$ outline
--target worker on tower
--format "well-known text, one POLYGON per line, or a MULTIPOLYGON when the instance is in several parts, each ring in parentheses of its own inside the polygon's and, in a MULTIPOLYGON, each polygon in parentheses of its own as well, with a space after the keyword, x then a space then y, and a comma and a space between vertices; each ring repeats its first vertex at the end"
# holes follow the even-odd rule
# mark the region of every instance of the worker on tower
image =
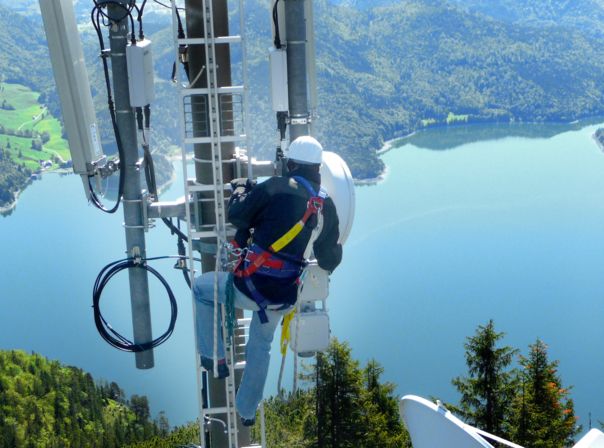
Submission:
MULTIPOLYGON (((334 203, 321 189, 320 167, 322 159, 322 145, 310 135, 294 139, 289 148, 286 176, 275 176, 257 185, 246 179, 233 181, 233 190, 228 209, 228 219, 237 229, 234 243, 244 250, 240 260, 232 275, 226 272, 208 272, 195 279, 193 288, 197 303, 197 334, 202 366, 209 371, 213 370, 214 279, 216 274, 218 281, 218 301, 225 304, 229 278, 234 278, 234 303, 236 307, 253 311, 246 351, 246 366, 236 399, 236 406, 244 425, 251 426, 254 422, 257 407, 262 399, 270 358, 270 350, 275 330, 281 317, 292 309, 297 300, 301 275, 306 263, 305 256, 311 249, 320 267, 331 273, 342 259, 342 248, 339 242, 339 224, 334 203)), ((217 342, 218 376, 223 379, 229 375, 220 334, 217 342)))

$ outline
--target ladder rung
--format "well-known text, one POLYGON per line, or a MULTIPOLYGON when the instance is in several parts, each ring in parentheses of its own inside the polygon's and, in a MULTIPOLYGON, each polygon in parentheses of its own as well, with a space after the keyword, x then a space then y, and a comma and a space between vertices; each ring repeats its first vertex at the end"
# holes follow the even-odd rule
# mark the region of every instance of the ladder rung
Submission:
POLYGON ((223 86, 225 87, 220 87, 211 91, 209 88, 185 88, 181 89, 181 96, 185 97, 195 95, 206 95, 215 92, 219 94, 241 94, 245 91, 243 86, 223 86))
POLYGON ((207 408, 203 409, 203 414, 206 415, 226 414, 230 411, 228 407, 224 406, 223 407, 219 407, 207 408))
POLYGON ((240 43, 242 40, 240 35, 234 35, 230 36, 224 36, 214 37, 213 39, 199 38, 183 38, 177 40, 180 45, 197 45, 209 43, 219 44, 223 44, 240 43))
POLYGON ((211 238, 217 238, 217 234, 216 231, 211 230, 213 231, 194 231, 190 232, 190 236, 194 239, 211 238))
MULTIPOLYGON (((215 185, 211 184, 200 184, 194 183, 196 184, 188 184, 187 188, 189 192, 211 192, 215 191, 216 187, 215 185)), ((229 187, 230 184, 222 184, 222 189, 226 191, 229 187)), ((220 186, 217 187, 220 188, 220 186)))
MULTIPOLYGON (((195 144, 214 143, 215 139, 211 137, 186 137, 184 140, 186 144, 195 144)), ((237 136, 221 136, 220 141, 224 143, 233 142, 238 142, 246 140, 246 135, 239 135, 237 136)))
POLYGON ((238 370, 245 369, 246 363, 246 361, 240 361, 235 363, 234 368, 238 370))

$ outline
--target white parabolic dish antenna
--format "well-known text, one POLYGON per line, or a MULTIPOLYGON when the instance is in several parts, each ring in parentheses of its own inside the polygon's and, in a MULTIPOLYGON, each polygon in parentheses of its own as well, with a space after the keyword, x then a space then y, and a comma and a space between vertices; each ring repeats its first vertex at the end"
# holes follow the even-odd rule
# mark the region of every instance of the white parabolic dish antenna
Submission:
POLYGON ((411 437, 414 448, 494 448, 487 442, 469 427, 442 406, 437 405, 423 398, 412 395, 405 395, 399 402, 400 414, 406 425, 411 437))
MULTIPOLYGON (((414 448, 494 448, 483 437, 490 439, 512 448, 523 448, 521 446, 466 424, 456 417, 441 404, 435 404, 423 398, 412 395, 406 395, 400 399, 399 404, 400 414, 410 434, 414 448)), ((572 448, 604 448, 604 433, 597 429, 593 428, 583 436, 572 448)))
POLYGON ((327 192, 334 202, 337 212, 339 220, 339 243, 344 244, 350 233, 353 223, 355 208, 355 203, 354 182, 350 171, 346 163, 340 156, 333 152, 327 151, 323 151, 322 158, 322 163, 320 171, 321 175, 321 185, 327 192))

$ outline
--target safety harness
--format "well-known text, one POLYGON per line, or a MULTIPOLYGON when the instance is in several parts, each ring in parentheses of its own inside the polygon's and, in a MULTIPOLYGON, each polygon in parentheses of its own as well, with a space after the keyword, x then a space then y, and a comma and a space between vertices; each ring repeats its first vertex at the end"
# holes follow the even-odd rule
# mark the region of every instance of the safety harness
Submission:
MULTIPOLYGON (((262 295, 256 288, 251 277, 255 273, 271 277, 284 279, 289 278, 298 280, 306 264, 305 260, 281 252, 283 248, 289 245, 304 228, 306 223, 311 216, 320 214, 327 194, 322 188, 316 193, 309 181, 299 176, 292 177, 309 192, 310 197, 307 203, 307 208, 302 218, 291 227, 286 233, 265 249, 253 243, 247 249, 242 255, 239 263, 235 269, 234 276, 242 278, 252 298, 259 308, 258 314, 262 324, 268 322, 266 311, 267 307, 273 303, 262 295)), ((291 304, 285 304, 277 310, 288 308, 291 304)))

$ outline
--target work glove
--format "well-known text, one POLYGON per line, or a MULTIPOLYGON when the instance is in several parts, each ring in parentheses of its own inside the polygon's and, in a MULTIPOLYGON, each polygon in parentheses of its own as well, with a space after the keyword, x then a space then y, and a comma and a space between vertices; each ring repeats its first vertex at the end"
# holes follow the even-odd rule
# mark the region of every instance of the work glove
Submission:
POLYGON ((232 196, 238 196, 244 194, 250 191, 256 184, 256 180, 251 180, 247 178, 236 178, 238 179, 233 179, 230 183, 232 190, 232 196))

